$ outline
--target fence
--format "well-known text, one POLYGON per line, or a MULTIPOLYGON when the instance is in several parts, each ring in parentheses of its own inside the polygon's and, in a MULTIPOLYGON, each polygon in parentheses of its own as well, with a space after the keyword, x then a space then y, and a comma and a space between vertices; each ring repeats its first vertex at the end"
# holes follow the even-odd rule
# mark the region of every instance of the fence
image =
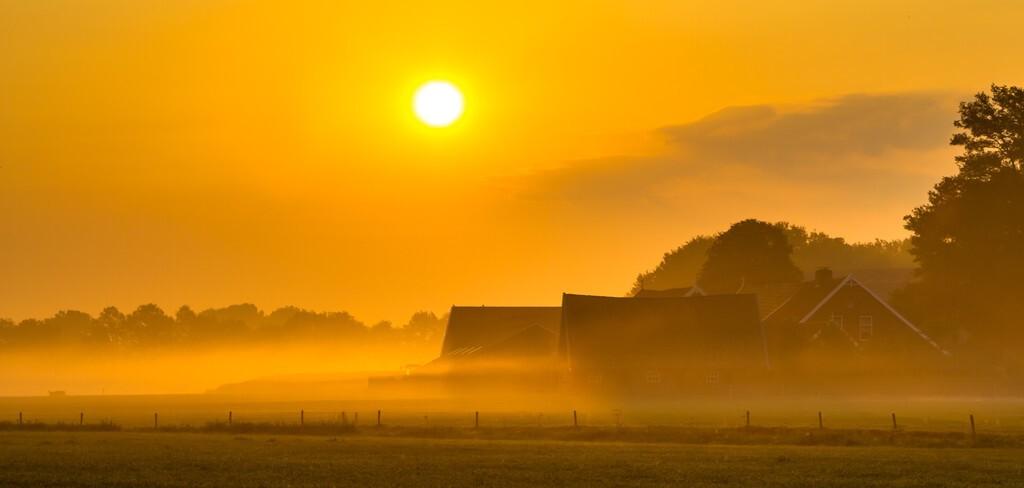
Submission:
MULTIPOLYGON (((90 415, 80 410, 76 415, 35 417, 21 410, 9 421, 0 420, 0 425, 9 428, 25 428, 44 425, 71 427, 76 426, 120 425, 135 429, 167 429, 212 426, 231 427, 259 425, 285 427, 328 426, 353 428, 376 427, 492 428, 629 427, 738 428, 799 428, 823 430, 832 429, 858 429, 904 431, 908 429, 935 432, 963 432, 976 439, 979 428, 974 413, 965 413, 959 421, 948 419, 938 423, 929 423, 927 418, 899 419, 895 411, 886 416, 839 416, 840 421, 831 426, 825 411, 818 411, 801 422, 797 416, 780 416, 776 411, 759 423, 755 412, 748 410, 724 416, 720 422, 700 422, 679 412, 654 414, 639 409, 634 415, 622 409, 603 411, 534 412, 436 411, 415 412, 407 409, 387 413, 383 408, 368 412, 355 410, 325 411, 301 409, 291 412, 228 410, 216 417, 209 411, 201 418, 195 414, 183 416, 176 412, 152 412, 148 426, 131 414, 123 425, 117 417, 110 415, 90 415)), ((981 420, 981 425, 987 433, 1007 433, 1024 432, 1013 424, 1007 429, 1001 421, 981 420)))

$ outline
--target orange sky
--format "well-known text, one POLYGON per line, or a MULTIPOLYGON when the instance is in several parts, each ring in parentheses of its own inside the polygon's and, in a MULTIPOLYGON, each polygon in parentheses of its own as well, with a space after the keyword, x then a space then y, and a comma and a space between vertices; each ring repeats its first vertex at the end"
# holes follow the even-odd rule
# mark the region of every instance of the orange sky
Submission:
POLYGON ((419 308, 441 312, 452 304, 556 304, 562 291, 622 294, 637 273, 654 266, 663 253, 697 233, 717 232, 740 218, 783 219, 857 240, 902 237, 901 217, 920 202, 938 177, 953 170, 947 141, 958 100, 993 83, 1024 84, 1020 34, 1024 5, 1007 1, 638 2, 521 2, 496 9, 487 2, 250 2, 225 0, 0 2, 0 300, 0 317, 43 316, 65 307, 96 313, 103 305, 217 306, 246 301, 268 308, 284 305, 348 310, 364 320, 403 320, 419 308), (466 93, 466 115, 454 128, 430 129, 414 121, 409 100, 418 83, 437 78, 452 80, 466 93))

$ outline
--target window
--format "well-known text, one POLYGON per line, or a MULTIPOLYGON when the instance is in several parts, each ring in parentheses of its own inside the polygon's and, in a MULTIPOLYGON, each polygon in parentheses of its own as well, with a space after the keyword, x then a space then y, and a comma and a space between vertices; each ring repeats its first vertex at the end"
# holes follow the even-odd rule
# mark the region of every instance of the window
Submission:
POLYGON ((656 370, 650 370, 645 373, 645 382, 651 384, 659 384, 662 382, 662 378, 660 372, 656 370))
POLYGON ((719 385, 721 378, 720 371, 712 371, 707 374, 706 379, 706 383, 709 385, 719 385))
POLYGON ((830 324, 839 328, 843 328, 844 324, 844 318, 842 314, 832 313, 830 320, 830 324))
POLYGON ((864 341, 870 339, 873 335, 873 316, 869 315, 861 315, 858 320, 859 340, 864 341))

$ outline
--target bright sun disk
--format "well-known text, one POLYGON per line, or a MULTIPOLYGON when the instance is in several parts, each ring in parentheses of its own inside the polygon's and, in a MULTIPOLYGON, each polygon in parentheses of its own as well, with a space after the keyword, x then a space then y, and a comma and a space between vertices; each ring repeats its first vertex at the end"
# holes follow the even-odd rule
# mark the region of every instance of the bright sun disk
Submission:
POLYGON ((451 83, 444 81, 433 81, 425 84, 416 91, 413 102, 414 112, 421 121, 432 127, 443 127, 451 125, 463 114, 463 97, 460 91, 451 83))

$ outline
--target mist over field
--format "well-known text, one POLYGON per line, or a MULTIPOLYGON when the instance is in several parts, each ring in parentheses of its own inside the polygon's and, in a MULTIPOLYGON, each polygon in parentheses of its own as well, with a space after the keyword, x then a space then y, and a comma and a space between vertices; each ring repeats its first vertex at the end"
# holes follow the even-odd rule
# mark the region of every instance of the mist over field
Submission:
POLYGON ((1024 65, 1021 54, 1024 3, 1001 0, 784 0, 372 1, 0 0, 0 487, 462 486, 975 488, 1024 486, 1024 65))

